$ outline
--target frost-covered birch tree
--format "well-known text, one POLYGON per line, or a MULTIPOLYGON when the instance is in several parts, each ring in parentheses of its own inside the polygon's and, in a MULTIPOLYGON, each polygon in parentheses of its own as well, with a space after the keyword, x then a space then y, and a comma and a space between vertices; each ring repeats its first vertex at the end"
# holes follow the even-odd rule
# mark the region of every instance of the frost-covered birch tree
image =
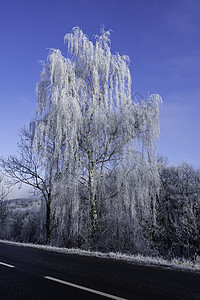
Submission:
MULTIPOLYGON (((77 214, 81 208, 80 186, 85 190, 85 203, 88 203, 89 217, 87 230, 90 234, 90 239, 94 242, 98 232, 100 201, 104 201, 99 195, 99 186, 101 190, 106 186, 105 181, 116 166, 124 165, 129 156, 133 162, 135 153, 140 150, 143 158, 147 164, 154 164, 156 142, 159 132, 158 112, 161 99, 159 95, 151 95, 148 100, 140 102, 134 102, 131 89, 131 77, 129 67, 129 60, 128 56, 111 53, 110 31, 106 31, 102 27, 100 36, 95 36, 95 42, 90 41, 80 28, 76 27, 64 37, 68 48, 67 58, 58 50, 51 50, 44 65, 40 81, 37 87, 38 99, 36 129, 34 140, 34 150, 40 153, 41 145, 43 150, 48 146, 49 136, 54 137, 55 153, 62 168, 59 187, 60 197, 65 200, 60 203, 57 197, 55 205, 60 214, 59 219, 61 220, 64 213, 67 201, 72 203, 71 214, 77 214), (74 189, 74 195, 65 193, 75 181, 77 185, 74 189), (69 201, 69 195, 74 198, 69 201)), ((78 234, 81 225, 76 217, 76 224, 70 226, 75 226, 78 234)), ((118 182, 118 188, 123 185, 126 178, 121 178, 118 182)), ((41 160, 45 159, 41 151, 41 160)))

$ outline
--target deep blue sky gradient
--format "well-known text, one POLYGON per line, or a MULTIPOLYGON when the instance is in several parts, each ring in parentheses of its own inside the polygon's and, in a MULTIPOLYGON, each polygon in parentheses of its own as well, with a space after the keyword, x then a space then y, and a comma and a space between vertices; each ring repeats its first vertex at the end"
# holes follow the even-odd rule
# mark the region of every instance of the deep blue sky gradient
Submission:
POLYGON ((49 48, 59 48, 65 55, 67 51, 63 36, 75 26, 79 26, 92 40, 92 35, 99 33, 100 26, 104 24, 106 29, 113 29, 111 38, 112 46, 112 51, 128 55, 131 61, 130 66, 133 84, 133 93, 139 92, 146 97, 150 93, 159 93, 162 97, 164 102, 161 109, 160 118, 161 133, 158 148, 159 153, 169 158, 170 162, 178 164, 185 160, 198 167, 200 166, 200 33, 200 1, 196 0, 73 0, 36 0, 32 1, 14 0, 2 0, 0 7, 0 140, 0 156, 5 156, 17 153, 18 130, 29 123, 30 119, 34 118, 37 100, 35 92, 36 84, 39 80, 42 67, 39 60, 45 60, 48 54, 49 48))

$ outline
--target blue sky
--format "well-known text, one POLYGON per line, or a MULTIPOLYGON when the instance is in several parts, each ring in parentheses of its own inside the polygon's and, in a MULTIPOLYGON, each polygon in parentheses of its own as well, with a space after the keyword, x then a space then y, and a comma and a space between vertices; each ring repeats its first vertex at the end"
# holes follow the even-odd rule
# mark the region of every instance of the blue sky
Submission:
POLYGON ((16 154, 19 129, 29 123, 30 119, 34 118, 37 100, 35 92, 36 83, 40 80, 42 66, 38 61, 46 59, 49 48, 58 48, 66 54, 66 45, 64 45, 64 35, 69 32, 75 26, 79 26, 91 39, 93 34, 98 34, 100 26, 104 24, 106 29, 113 29, 111 39, 113 52, 129 55, 131 62, 130 66, 133 84, 133 92, 139 92, 146 97, 150 93, 159 93, 162 97, 164 102, 160 113, 160 124, 161 132, 157 151, 164 156, 168 157, 170 162, 177 164, 186 160, 195 166, 200 167, 200 51, 200 0, 194 0, 81 0, 70 1, 66 0, 36 0, 32 1, 14 0, 2 0, 0 11, 0 116, 0 156, 16 154))

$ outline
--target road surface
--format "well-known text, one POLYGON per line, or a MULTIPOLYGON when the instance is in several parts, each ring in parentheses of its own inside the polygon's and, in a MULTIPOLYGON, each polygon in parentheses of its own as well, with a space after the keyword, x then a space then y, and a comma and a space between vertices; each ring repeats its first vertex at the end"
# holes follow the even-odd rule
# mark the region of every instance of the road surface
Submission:
POLYGON ((193 300, 200 299, 200 273, 180 271, 174 271, 157 267, 151 267, 112 260, 78 255, 64 254, 34 248, 17 246, 0 243, 0 300, 15 299, 13 300, 46 299, 50 300, 75 299, 125 299, 142 300, 189 299, 193 300))

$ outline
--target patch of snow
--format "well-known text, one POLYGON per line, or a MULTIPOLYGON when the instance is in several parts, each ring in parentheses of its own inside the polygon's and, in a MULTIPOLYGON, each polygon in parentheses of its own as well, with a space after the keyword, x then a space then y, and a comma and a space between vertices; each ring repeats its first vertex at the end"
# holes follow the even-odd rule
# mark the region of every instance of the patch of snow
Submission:
POLYGON ((8 244, 18 246, 28 247, 46 250, 49 251, 57 252, 65 254, 74 254, 86 256, 90 256, 100 258, 112 259, 126 262, 148 266, 159 267, 166 269, 176 269, 184 271, 189 271, 200 272, 200 261, 198 260, 193 261, 179 258, 175 258, 170 261, 160 257, 156 257, 144 256, 139 254, 135 255, 130 255, 119 253, 109 252, 111 253, 106 253, 83 250, 75 248, 61 248, 53 246, 41 245, 37 244, 12 242, 5 240, 0 240, 0 243, 8 244))

